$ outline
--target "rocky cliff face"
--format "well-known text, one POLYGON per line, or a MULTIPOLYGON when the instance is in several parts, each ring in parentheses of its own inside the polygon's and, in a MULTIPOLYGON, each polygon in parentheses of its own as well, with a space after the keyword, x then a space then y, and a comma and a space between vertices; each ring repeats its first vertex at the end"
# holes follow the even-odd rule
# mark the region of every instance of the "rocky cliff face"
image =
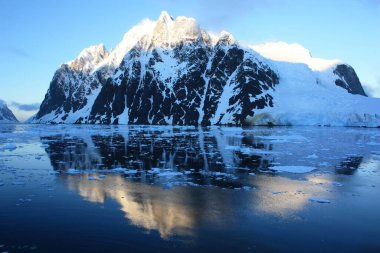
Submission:
POLYGON ((335 80, 335 84, 347 90, 349 93, 363 95, 363 96, 367 96, 364 91, 363 88, 355 71, 351 66, 344 64, 338 64, 334 70, 334 74, 336 74, 340 78, 335 80))
MULTIPOLYGON (((254 50, 240 46, 229 33, 223 32, 218 37, 208 33, 198 26, 197 22, 192 18, 180 17, 174 20, 168 13, 163 12, 157 21, 146 20, 126 33, 119 45, 111 52, 107 52, 103 45, 93 46, 82 51, 76 59, 61 66, 55 74, 40 109, 33 122, 38 123, 143 124, 200 125, 227 124, 244 125, 264 108, 276 107, 276 87, 282 85, 281 69, 274 62, 263 57, 254 50)), ((328 78, 320 79, 317 74, 310 85, 327 86, 331 89, 342 88, 353 94, 365 95, 355 71, 347 65, 341 64, 332 66, 328 78)), ((309 75, 314 71, 300 67, 300 72, 309 75)))

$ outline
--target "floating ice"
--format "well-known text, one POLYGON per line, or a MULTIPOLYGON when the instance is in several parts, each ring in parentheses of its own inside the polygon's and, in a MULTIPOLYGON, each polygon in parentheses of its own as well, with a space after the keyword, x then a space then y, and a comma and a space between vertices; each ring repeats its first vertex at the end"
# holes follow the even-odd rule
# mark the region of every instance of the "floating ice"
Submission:
POLYGON ((132 169, 128 170, 126 170, 125 169, 124 174, 135 174, 139 171, 138 170, 132 169))
POLYGON ((156 174, 160 173, 160 168, 150 168, 152 169, 146 172, 152 174, 156 174))
POLYGON ((278 152, 275 152, 263 149, 250 148, 246 147, 234 146, 226 145, 224 148, 224 149, 234 151, 238 151, 242 153, 247 155, 258 154, 274 154, 278 152))
POLYGON ((327 199, 319 198, 310 198, 309 200, 310 202, 319 203, 331 203, 331 201, 327 199))
POLYGON ((0 150, 1 151, 7 151, 5 150, 13 151, 18 148, 17 147, 15 144, 9 143, 11 144, 7 144, 1 147, 0 150))
POLYGON ((315 154, 311 154, 313 155, 309 155, 305 158, 312 159, 316 159, 319 157, 315 154))
POLYGON ((317 169, 315 167, 307 166, 273 166, 275 167, 270 167, 270 169, 280 172, 297 173, 307 173, 317 169))
POLYGON ((81 172, 79 170, 72 168, 71 168, 67 170, 66 173, 67 174, 78 174, 81 172))
POLYGON ((224 148, 227 150, 231 150, 236 151, 240 150, 240 147, 238 146, 234 146, 226 145, 224 148))
POLYGON ((173 177, 182 175, 182 173, 180 172, 179 172, 168 171, 164 172, 157 174, 161 177, 173 177))
POLYGON ((281 142, 279 143, 286 142, 303 141, 308 140, 304 137, 299 135, 281 135, 283 136, 275 135, 270 135, 268 136, 260 136, 261 139, 266 139, 276 142, 281 142))
POLYGON ((111 169, 112 172, 124 172, 127 170, 124 168, 120 168, 122 167, 118 168, 111 169))

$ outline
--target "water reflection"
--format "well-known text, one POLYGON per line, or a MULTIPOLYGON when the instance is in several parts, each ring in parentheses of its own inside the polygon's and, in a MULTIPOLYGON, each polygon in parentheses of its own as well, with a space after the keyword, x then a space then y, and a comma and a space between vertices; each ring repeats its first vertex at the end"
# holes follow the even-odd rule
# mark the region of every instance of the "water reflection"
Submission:
POLYGON ((108 131, 77 131, 73 134, 67 133, 42 136, 41 140, 50 159, 52 167, 61 173, 57 175, 71 190, 75 190, 87 201, 104 204, 109 199, 118 203, 127 220, 133 224, 149 231, 158 231, 162 238, 167 239, 174 235, 187 236, 195 236, 199 224, 206 222, 217 224, 233 218, 236 207, 285 218, 296 217, 309 204, 311 198, 335 199, 342 177, 355 176, 355 172, 364 169, 363 160, 368 164, 368 157, 373 155, 377 146, 372 144, 380 142, 380 136, 374 135, 372 131, 356 131, 336 129, 280 128, 271 129, 263 128, 249 129, 227 128, 210 128, 206 129, 165 127, 161 128, 149 127, 119 127, 108 131), (314 172, 303 174, 281 173, 275 171, 277 165, 288 166, 309 166, 315 168, 314 172))
POLYGON ((73 168, 81 170, 98 169, 126 168, 130 170, 137 170, 133 177, 145 182, 157 181, 157 177, 163 173, 151 173, 152 169, 156 171, 167 172, 169 171, 183 173, 182 181, 200 185, 213 185, 230 188, 242 187, 242 185, 234 180, 240 174, 247 176, 251 173, 261 170, 268 170, 272 157, 245 152, 251 150, 259 150, 261 154, 265 154, 268 147, 263 143, 254 143, 248 138, 234 138, 228 137, 228 144, 233 144, 233 148, 244 147, 242 151, 238 149, 231 150, 224 144, 225 138, 218 130, 216 134, 212 132, 182 131, 173 129, 166 131, 129 131, 125 133, 116 133, 109 135, 74 136, 58 135, 42 137, 41 141, 46 145, 46 151, 49 155, 53 168, 59 171, 66 171, 73 168))
POLYGON ((349 175, 353 175, 359 167, 361 164, 363 160, 363 157, 361 156, 348 156, 350 157, 346 157, 340 164, 336 166, 336 173, 340 174, 349 175))
MULTIPOLYGON (((109 174, 102 180, 88 180, 89 174, 82 177, 71 175, 59 175, 67 182, 69 189, 77 191, 85 199, 91 202, 104 204, 107 199, 115 201, 120 205, 120 209, 124 214, 126 219, 136 226, 149 230, 157 230, 163 239, 167 239, 173 235, 188 236, 195 236, 194 231, 202 220, 212 221, 214 223, 220 223, 224 222, 223 215, 228 214, 228 199, 221 199, 215 189, 210 189, 206 192, 200 190, 195 188, 182 187, 178 187, 169 191, 158 186, 135 182, 127 181, 120 175, 109 174), (220 215, 212 209, 220 210, 220 215)), ((91 177, 96 177, 100 175, 91 173, 91 177)))
POLYGON ((281 216, 282 218, 301 219, 298 215, 310 202, 310 198, 321 198, 335 201, 336 190, 340 187, 334 174, 309 174, 302 178, 295 179, 266 175, 258 175, 251 178, 250 183, 258 187, 249 191, 239 190, 225 190, 215 187, 189 187, 181 186, 168 190, 164 188, 159 184, 150 184, 128 180, 124 176, 116 174, 89 173, 81 175, 72 175, 60 174, 59 176, 63 183, 67 184, 69 189, 78 192, 85 200, 95 203, 104 204, 108 199, 117 202, 126 219, 134 225, 149 231, 157 231, 163 239, 168 239, 175 235, 189 237, 196 236, 196 231, 201 224, 206 222, 212 224, 222 224, 226 225, 236 219, 235 210, 249 210, 253 213, 263 213, 269 215, 281 216))
POLYGON ((182 172, 195 183, 211 183, 218 186, 218 182, 204 182, 204 177, 198 175, 207 172, 219 172, 233 174, 239 177, 250 173, 273 172, 272 167, 276 165, 292 165, 312 166, 322 170, 328 169, 338 174, 352 174, 359 166, 364 156, 369 154, 375 146, 362 145, 373 141, 370 136, 358 133, 354 135, 337 130, 329 130, 310 131, 303 129, 251 129, 247 130, 222 128, 199 129, 191 128, 169 128, 131 127, 127 128, 118 128, 114 131, 77 131, 72 134, 64 134, 50 135, 41 137, 52 164, 55 170, 64 171, 71 168, 83 170, 94 169, 109 169, 121 167, 145 172, 154 169, 182 172), (344 148, 336 143, 344 143, 344 148), (334 141, 331 141, 331 135, 334 135, 334 141))
POLYGON ((252 209, 260 211, 269 214, 278 215, 287 218, 296 217, 296 212, 300 211, 310 202, 309 199, 315 197, 333 200, 334 196, 332 191, 334 179, 334 175, 308 175, 304 178, 295 180, 284 177, 278 177, 262 176, 257 180, 255 181, 256 185, 260 188, 260 192, 253 192, 252 209))

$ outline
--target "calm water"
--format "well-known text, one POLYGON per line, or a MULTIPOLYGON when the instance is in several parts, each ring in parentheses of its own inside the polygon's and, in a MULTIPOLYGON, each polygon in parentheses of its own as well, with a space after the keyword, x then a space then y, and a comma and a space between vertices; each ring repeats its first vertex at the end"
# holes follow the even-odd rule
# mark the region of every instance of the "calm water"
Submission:
POLYGON ((207 129, 188 127, 106 126, 72 126, 0 125, 0 252, 293 252, 380 252, 380 130, 352 128, 257 128, 249 129, 212 127, 207 129))

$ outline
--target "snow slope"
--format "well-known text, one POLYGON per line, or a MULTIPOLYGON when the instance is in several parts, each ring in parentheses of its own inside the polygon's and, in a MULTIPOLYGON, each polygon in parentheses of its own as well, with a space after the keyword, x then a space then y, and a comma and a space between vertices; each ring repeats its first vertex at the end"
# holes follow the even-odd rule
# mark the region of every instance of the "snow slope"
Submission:
POLYGON ((313 58, 305 59, 305 64, 273 61, 269 64, 279 72, 280 78, 280 83, 272 94, 274 102, 273 107, 267 107, 256 112, 254 116, 247 120, 254 125, 265 125, 269 124, 278 125, 311 125, 334 126, 359 126, 376 127, 380 126, 380 99, 376 98, 371 98, 360 95, 349 94, 346 90, 342 89, 335 84, 335 78, 333 61, 325 60, 317 60, 325 63, 318 66, 324 71, 314 71, 310 65, 315 67, 313 58))
POLYGON ((282 61, 296 63, 304 63, 308 65, 312 70, 317 71, 323 71, 328 69, 338 64, 343 64, 343 62, 339 60, 329 60, 317 58, 312 57, 311 52, 299 44, 295 43, 291 44, 279 41, 281 42, 272 42, 256 45, 250 45, 249 47, 256 51, 265 57, 277 61, 282 61))

